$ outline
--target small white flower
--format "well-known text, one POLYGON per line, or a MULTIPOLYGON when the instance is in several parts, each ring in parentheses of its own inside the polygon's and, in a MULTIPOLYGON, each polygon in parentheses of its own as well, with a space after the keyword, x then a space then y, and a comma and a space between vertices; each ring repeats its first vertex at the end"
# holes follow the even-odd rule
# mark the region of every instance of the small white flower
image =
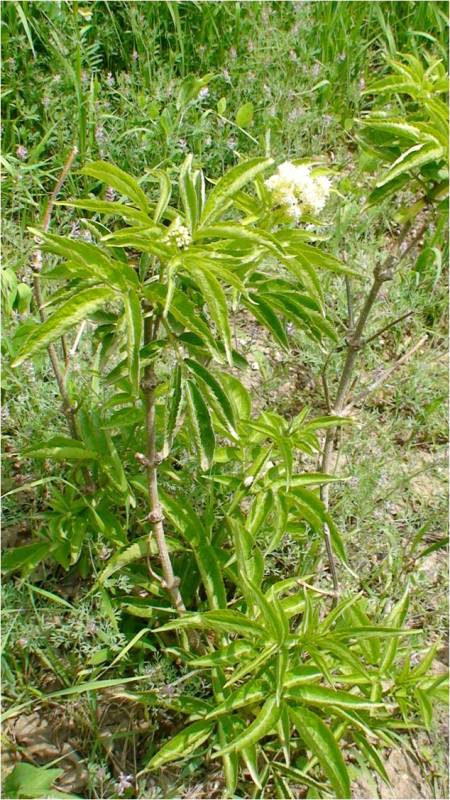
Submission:
POLYGON ((300 165, 296 166, 291 162, 286 161, 279 165, 276 173, 266 180, 265 184, 271 193, 274 206, 280 206, 291 219, 298 221, 304 212, 318 212, 323 208, 330 192, 331 186, 329 179, 325 175, 313 176, 310 167, 306 165, 300 165))
POLYGON ((168 232, 164 240, 170 244, 175 244, 180 250, 188 247, 192 239, 191 235, 188 229, 181 221, 180 217, 176 217, 168 229, 168 232))
POLYGON ((199 92, 199 98, 204 98, 208 96, 209 94, 209 89, 206 85, 205 87, 202 87, 199 92))
POLYGON ((28 155, 28 151, 26 147, 23 145, 19 145, 16 149, 16 155, 17 155, 19 159, 24 160, 26 159, 28 155))

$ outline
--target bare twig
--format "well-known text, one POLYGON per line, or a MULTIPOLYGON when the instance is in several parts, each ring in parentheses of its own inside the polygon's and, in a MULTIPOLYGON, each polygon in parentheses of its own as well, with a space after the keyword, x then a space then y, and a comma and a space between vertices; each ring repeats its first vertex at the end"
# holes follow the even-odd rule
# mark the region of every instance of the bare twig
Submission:
POLYGON ((428 340, 428 336, 424 335, 416 344, 388 368, 380 373, 374 381, 365 387, 355 399, 346 407, 345 412, 347 413, 351 407, 358 405, 366 399, 366 397, 386 382, 391 375, 406 362, 420 349, 421 349, 428 340))
POLYGON ((362 342, 362 346, 364 346, 375 340, 377 338, 400 322, 412 315, 414 311, 408 311, 402 315, 386 325, 380 329, 378 331, 362 342))
MULTIPOLYGON (((353 330, 347 341, 347 353, 343 367, 332 412, 337 415, 342 414, 347 398, 352 386, 352 374, 358 354, 363 345, 363 333, 368 319, 382 287, 386 281, 392 280, 395 269, 422 237, 428 223, 426 222, 409 242, 407 247, 402 251, 402 246, 409 232, 411 223, 407 221, 403 226, 398 236, 394 252, 387 257, 383 263, 375 268, 371 286, 353 330)), ((332 468, 332 463, 334 448, 334 428, 329 428, 326 434, 321 463, 321 471, 328 474, 332 468)), ((326 524, 324 528, 325 542, 329 566, 333 582, 334 592, 338 595, 339 587, 329 528, 326 524)), ((329 483, 321 486, 321 497, 327 511, 329 506, 329 483)), ((354 312, 349 308, 349 315, 354 312)))

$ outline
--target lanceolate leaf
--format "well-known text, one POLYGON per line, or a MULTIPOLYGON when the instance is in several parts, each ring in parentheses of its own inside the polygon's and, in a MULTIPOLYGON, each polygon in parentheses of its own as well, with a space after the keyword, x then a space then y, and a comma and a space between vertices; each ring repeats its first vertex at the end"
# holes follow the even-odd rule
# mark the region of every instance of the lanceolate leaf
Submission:
POLYGON ((309 705, 315 705, 319 707, 328 706, 338 706, 347 709, 366 710, 384 706, 384 703, 375 703, 363 697, 346 692, 331 689, 313 684, 302 684, 288 690, 287 697, 292 701, 309 705))
POLYGON ((213 756, 218 757, 230 752, 238 752, 255 744, 275 727, 281 712, 275 697, 269 697, 266 701, 260 712, 254 721, 246 731, 240 735, 219 752, 213 756))
POLYGON ((198 267, 189 266, 189 271, 192 275, 199 288, 208 307, 209 312, 223 341, 229 365, 233 364, 230 327, 229 323, 227 303, 225 294, 219 282, 210 270, 200 263, 198 267))
POLYGON ((56 204, 72 208, 76 208, 106 215, 119 216, 123 218, 147 227, 151 224, 152 220, 147 214, 133 207, 117 202, 113 202, 96 199, 82 199, 80 200, 74 200, 60 201, 56 204))
POLYGON ((141 307, 139 299, 135 291, 129 290, 124 296, 125 311, 127 322, 127 345, 129 374, 129 378, 134 396, 138 398, 140 389, 140 351, 143 326, 143 320, 141 307))
POLYGON ((131 200, 135 206, 145 212, 148 212, 149 203, 145 194, 135 179, 117 166, 103 161, 97 161, 87 165, 80 172, 107 184, 117 191, 131 200))
POLYGON ((228 207, 233 196, 247 183, 252 180, 259 174, 269 167, 273 162, 273 158, 263 158, 259 157, 248 160, 237 165, 229 170, 217 183, 214 188, 210 193, 205 204, 201 220, 202 227, 218 218, 228 207))
POLYGON ((164 216, 170 200, 172 189, 172 185, 169 176, 162 170, 155 170, 151 173, 159 178, 160 185, 159 186, 159 198, 155 208, 153 217, 154 221, 158 223, 164 216))
POLYGON ((137 275, 129 265, 113 259, 96 245, 41 231, 34 228, 29 228, 30 232, 34 234, 41 239, 43 249, 65 258, 72 268, 78 267, 83 277, 94 278, 123 290, 130 285, 135 287, 138 283, 137 275))
POLYGON ((297 731, 307 747, 318 760, 321 767, 329 779, 338 798, 351 798, 350 782, 346 766, 336 740, 330 730, 318 716, 305 708, 290 708, 289 713, 297 731))
POLYGON ((214 726, 214 722, 201 720, 194 723, 184 729, 163 746, 156 755, 152 758, 148 764, 148 769, 158 769, 169 762, 181 759, 189 755, 207 740, 214 726))
POLYGON ((177 423, 180 416, 182 397, 181 367, 177 365, 173 372, 170 386, 171 390, 171 394, 165 420, 165 428, 163 452, 165 458, 170 452, 177 423))
POLYGON ((71 328, 89 316, 93 311, 102 306, 115 297, 113 290, 105 287, 81 290, 65 303, 51 316, 37 328, 33 330, 33 334, 25 342, 19 350, 12 364, 13 367, 20 365, 23 361, 31 357, 60 337, 71 328))
POLYGON ((377 184, 378 187, 381 187, 401 174, 408 171, 417 169, 430 162, 441 159, 443 155, 443 148, 433 143, 422 143, 424 144, 415 145, 401 155, 377 184))
POLYGON ((197 362, 190 359, 185 359, 186 365, 196 378, 200 379, 200 384, 209 392, 213 399, 215 408, 219 415, 225 423, 229 431, 233 438, 237 438, 235 417, 233 407, 225 392, 213 374, 205 367, 197 362))
POLYGON ((193 157, 190 153, 185 160, 180 170, 179 185, 180 195, 185 213, 185 217, 191 234, 197 225, 198 217, 198 210, 197 195, 192 176, 192 163, 193 157))
POLYGON ((186 384, 187 397, 191 420, 200 461, 201 468, 205 471, 209 469, 212 463, 215 445, 215 438, 210 416, 207 406, 202 396, 195 383, 187 379, 186 384))

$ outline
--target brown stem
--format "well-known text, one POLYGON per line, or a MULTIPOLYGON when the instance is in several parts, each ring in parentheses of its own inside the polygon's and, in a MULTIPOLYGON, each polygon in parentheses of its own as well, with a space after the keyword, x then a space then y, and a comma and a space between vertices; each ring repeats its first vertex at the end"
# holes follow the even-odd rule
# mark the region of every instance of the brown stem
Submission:
MULTIPOLYGON (((375 268, 374 272, 373 281, 356 323, 354 330, 347 340, 347 353, 342 371, 332 412, 335 416, 341 414, 345 406, 347 397, 352 383, 352 374, 358 354, 363 344, 363 334, 366 324, 383 284, 393 278, 394 270, 423 234, 425 227, 424 225, 410 243, 403 253, 400 253, 401 247, 406 237, 410 227, 410 223, 406 222, 401 230, 396 243, 396 255, 392 254, 380 265, 375 268)), ((334 428, 329 428, 326 434, 321 465, 322 472, 327 473, 331 471, 334 447, 334 428)), ((324 529, 327 557, 333 582, 334 592, 338 595, 339 587, 329 528, 326 524, 324 529)), ((329 509, 329 484, 324 484, 321 489, 321 497, 326 509, 329 509)))
MULTIPOLYGON (((179 579, 175 577, 165 535, 163 521, 164 519, 159 499, 157 473, 157 458, 155 434, 155 393, 157 382, 153 364, 150 364, 145 368, 143 386, 145 398, 147 443, 146 466, 150 511, 147 518, 152 526, 152 532, 149 538, 149 551, 151 546, 151 536, 154 536, 157 543, 163 575, 162 585, 167 591, 174 606, 181 616, 186 610, 179 588, 179 579)), ((153 322, 149 316, 145 318, 145 345, 154 340, 157 332, 157 321, 153 322)))

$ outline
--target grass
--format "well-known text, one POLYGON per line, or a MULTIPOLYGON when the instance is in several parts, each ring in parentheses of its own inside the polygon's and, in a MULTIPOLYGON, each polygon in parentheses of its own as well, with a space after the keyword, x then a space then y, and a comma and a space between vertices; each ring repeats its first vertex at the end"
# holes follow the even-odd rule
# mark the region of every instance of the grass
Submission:
MULTIPOLYGON (((30 282, 29 262, 32 245, 26 226, 36 224, 71 145, 79 147, 79 164, 102 157, 136 174, 167 164, 180 165, 187 150, 195 153, 212 179, 241 157, 270 152, 276 159, 323 155, 336 167, 335 185, 343 197, 338 226, 325 229, 331 250, 367 271, 367 282, 381 251, 388 251, 393 224, 390 204, 376 210, 370 219, 361 212, 372 178, 358 154, 353 120, 366 106, 361 90, 374 73, 383 74, 386 55, 426 48, 445 60, 447 29, 445 2, 163 3, 105 2, 86 3, 5 3, 2 8, 3 76, 3 245, 6 265, 24 282, 30 282), (201 100, 183 107, 179 97, 190 75, 207 78, 208 91, 201 100), (252 121, 239 126, 239 109, 250 102, 252 121)), ((393 317, 412 312, 408 318, 365 349, 361 359, 361 383, 426 334, 426 345, 357 409, 355 426, 345 435, 340 469, 351 480, 333 492, 333 513, 348 545, 352 567, 366 596, 388 602, 397 599, 398 577, 410 568, 415 581, 413 620, 424 629, 426 642, 437 642, 439 659, 443 662, 447 628, 445 567, 439 550, 411 565, 409 548, 416 533, 425 525, 424 546, 444 536, 446 413, 446 248, 431 264, 407 264, 386 291, 371 323, 369 335, 393 317)), ((24 579, 5 580, 3 604, 3 682, 5 698, 13 706, 86 679, 122 653, 125 644, 143 628, 138 618, 117 619, 102 592, 87 591, 72 571, 45 568, 24 579)), ((76 730, 75 747, 87 776, 74 791, 82 797, 114 797, 121 773, 135 773, 173 730, 173 717, 161 709, 133 704, 125 695, 99 696, 92 692, 40 708, 56 731, 63 718, 76 730)), ((18 490, 22 483, 51 476, 18 455, 34 435, 61 432, 61 413, 45 357, 15 374, 8 366, 9 341, 21 315, 9 308, 5 289, 3 394, 4 492, 18 490)), ((291 355, 280 356, 259 329, 238 318, 237 337, 255 364, 246 377, 259 405, 273 405, 288 417, 305 404, 324 410, 322 390, 317 376, 326 354, 298 334, 291 355)), ((205 770, 200 758, 168 774, 161 784, 144 775, 123 792, 129 797, 218 796, 217 775, 205 770)), ((52 498, 50 483, 10 495, 4 499, 4 544, 26 544, 31 529, 48 522, 52 498)), ((130 668, 153 675, 140 689, 171 691, 181 673, 144 638, 103 677, 122 678, 130 668)), ((444 745, 437 722, 421 757, 431 776, 423 780, 432 797, 446 797, 444 745)), ((273 573, 284 577, 304 555, 304 540, 293 535, 273 558, 273 573)), ((343 283, 331 277, 326 292, 333 317, 345 320, 346 304, 343 283)), ((5 727, 5 771, 19 753, 28 760, 30 751, 5 727)), ((86 179, 72 172, 63 191, 66 197, 84 193, 86 179)), ((90 557, 97 570, 109 541, 91 538, 90 557)), ((57 209, 51 226, 68 233, 74 216, 57 209)), ((329 379, 334 386, 340 363, 339 354, 330 360, 329 379)), ((202 683, 188 684, 190 693, 202 695, 202 683)), ((115 588, 127 592, 126 572, 115 588)), ((357 304, 365 287, 354 289, 357 304)), ((41 751, 35 763, 49 763, 41 751)), ((82 371, 76 380, 91 381, 82 371)), ((342 580, 355 581, 344 572, 342 580)))

